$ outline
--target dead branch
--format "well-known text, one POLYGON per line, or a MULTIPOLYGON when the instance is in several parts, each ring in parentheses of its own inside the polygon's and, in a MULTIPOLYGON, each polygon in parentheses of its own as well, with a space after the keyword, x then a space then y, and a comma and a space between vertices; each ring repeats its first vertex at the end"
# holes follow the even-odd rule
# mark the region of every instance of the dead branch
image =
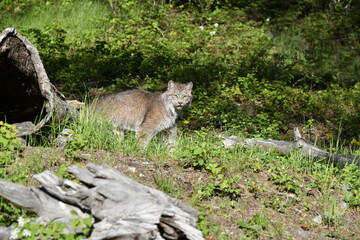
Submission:
POLYGON ((237 146, 242 146, 247 148, 251 148, 258 147, 264 149, 276 149, 280 152, 284 153, 288 153, 292 151, 297 151, 306 156, 311 158, 322 159, 329 158, 336 166, 342 167, 348 164, 353 163, 360 167, 360 160, 358 156, 347 155, 339 154, 334 154, 323 150, 317 147, 312 143, 304 139, 301 135, 297 127, 294 131, 294 142, 272 140, 272 139, 263 140, 255 139, 240 138, 235 136, 223 137, 222 141, 226 148, 237 146))

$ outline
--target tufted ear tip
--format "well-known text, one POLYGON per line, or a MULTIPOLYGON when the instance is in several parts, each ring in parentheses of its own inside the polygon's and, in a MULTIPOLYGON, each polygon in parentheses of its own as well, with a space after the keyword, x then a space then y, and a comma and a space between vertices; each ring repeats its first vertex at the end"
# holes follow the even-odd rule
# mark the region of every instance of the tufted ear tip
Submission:
POLYGON ((170 80, 168 83, 168 89, 173 88, 175 84, 173 80, 170 80))
POLYGON ((192 90, 193 84, 192 82, 189 82, 186 87, 187 87, 187 88, 189 91, 192 90))

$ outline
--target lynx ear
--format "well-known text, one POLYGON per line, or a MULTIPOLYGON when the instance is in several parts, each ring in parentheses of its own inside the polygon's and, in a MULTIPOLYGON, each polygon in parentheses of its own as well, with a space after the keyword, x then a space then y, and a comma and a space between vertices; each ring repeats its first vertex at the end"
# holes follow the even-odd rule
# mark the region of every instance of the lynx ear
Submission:
POLYGON ((168 83, 168 89, 174 88, 175 84, 173 81, 174 80, 170 80, 168 83))
POLYGON ((191 91, 192 90, 193 84, 194 83, 190 82, 186 85, 186 89, 189 91, 191 91))

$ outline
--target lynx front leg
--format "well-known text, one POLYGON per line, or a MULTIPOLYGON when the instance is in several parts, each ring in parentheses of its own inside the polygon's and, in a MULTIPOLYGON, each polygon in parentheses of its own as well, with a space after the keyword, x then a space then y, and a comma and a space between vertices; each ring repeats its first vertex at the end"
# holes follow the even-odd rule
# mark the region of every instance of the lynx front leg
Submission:
POLYGON ((122 129, 115 129, 114 128, 113 133, 118 136, 121 141, 125 140, 124 139, 124 130, 122 129))
POLYGON ((146 132, 139 130, 141 131, 136 132, 136 138, 139 142, 140 143, 140 147, 144 148, 145 149, 146 149, 148 144, 151 140, 154 135, 154 133, 150 132, 146 132))
POLYGON ((177 144, 176 137, 177 139, 177 125, 175 124, 174 126, 166 130, 165 131, 163 136, 163 140, 166 142, 167 148, 170 152, 172 152, 174 151, 177 144))

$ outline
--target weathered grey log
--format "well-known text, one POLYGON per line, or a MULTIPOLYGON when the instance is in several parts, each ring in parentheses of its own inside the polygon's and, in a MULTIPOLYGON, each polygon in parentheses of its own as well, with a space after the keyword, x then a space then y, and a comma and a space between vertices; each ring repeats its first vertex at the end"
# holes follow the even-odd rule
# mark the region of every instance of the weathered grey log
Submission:
MULTIPOLYGON (((20 206, 34 212, 38 215, 38 219, 45 223, 52 221, 59 221, 67 223, 76 216, 84 218, 91 214, 96 218, 90 240, 111 239, 154 239, 158 240, 167 239, 180 239, 199 240, 203 239, 202 233, 195 228, 199 212, 183 204, 178 200, 170 197, 158 190, 137 183, 111 167, 88 164, 86 169, 75 165, 69 168, 69 172, 76 176, 85 185, 81 185, 68 180, 59 179, 52 171, 45 171, 33 177, 41 183, 41 188, 26 187, 8 182, 0 178, 0 195, 20 206), (70 213, 75 210, 78 216, 70 213)), ((8 230, 0 228, 0 235, 5 234, 8 230)))
POLYGON ((288 153, 292 151, 297 151, 306 156, 312 158, 323 159, 327 158, 331 161, 337 166, 342 167, 348 164, 353 163, 360 167, 360 158, 357 156, 338 154, 334 154, 323 150, 317 147, 312 143, 304 139, 301 135, 297 127, 294 131, 294 142, 273 140, 271 139, 262 140, 258 139, 252 139, 240 138, 235 136, 223 137, 222 141, 225 147, 228 148, 236 146, 242 146, 247 148, 251 148, 258 147, 264 149, 276 149, 280 152, 284 153, 288 153))
POLYGON ((3 240, 10 240, 11 230, 13 230, 9 227, 1 227, 0 225, 0 239, 3 240))
POLYGON ((70 112, 74 113, 73 108, 63 100, 61 95, 51 83, 45 70, 37 50, 26 38, 21 35, 13 28, 6 28, 0 35, 0 82, 1 86, 0 91, 0 120, 10 123, 16 123, 19 128, 19 137, 31 134, 37 131, 45 125, 54 114, 61 118, 70 112), (23 127, 23 122, 27 122, 26 127, 23 127), (33 125, 28 124, 29 120, 33 125))

